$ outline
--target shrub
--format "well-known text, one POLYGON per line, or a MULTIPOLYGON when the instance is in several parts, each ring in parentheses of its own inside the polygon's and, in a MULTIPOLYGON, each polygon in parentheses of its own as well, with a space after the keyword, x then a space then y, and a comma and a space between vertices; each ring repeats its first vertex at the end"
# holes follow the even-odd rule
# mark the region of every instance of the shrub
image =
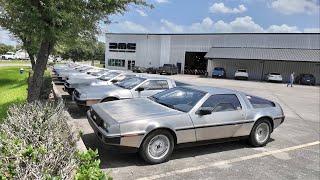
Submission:
POLYGON ((64 113, 62 102, 56 106, 51 103, 46 103, 34 102, 36 103, 16 105, 9 108, 8 116, 0 126, 0 179, 10 178, 11 179, 49 179, 57 177, 64 179, 70 179, 77 165, 75 157, 76 149, 76 138, 70 131, 67 123, 66 122, 68 117, 64 113))
POLYGON ((68 117, 65 113, 63 102, 57 104, 49 103, 33 102, 35 103, 14 105, 8 109, 8 116, 0 126, 0 180, 5 179, 76 179, 80 180, 95 179, 95 180, 110 179, 100 168, 100 161, 97 159, 98 155, 96 151, 90 150, 83 152, 78 152, 76 148, 77 135, 71 132, 67 123, 68 117))
POLYGON ((97 160, 98 154, 98 152, 90 149, 88 151, 80 153, 77 153, 77 159, 79 162, 79 166, 77 169, 77 171, 75 177, 76 180, 83 180, 92 179, 99 180, 106 179, 111 180, 112 178, 108 176, 100 169, 100 160, 97 160))

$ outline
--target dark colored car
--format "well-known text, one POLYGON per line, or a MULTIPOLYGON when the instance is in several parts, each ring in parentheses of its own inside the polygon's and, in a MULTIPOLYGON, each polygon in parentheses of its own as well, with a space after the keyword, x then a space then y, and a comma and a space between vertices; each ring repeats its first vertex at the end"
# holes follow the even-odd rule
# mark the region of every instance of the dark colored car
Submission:
POLYGON ((212 72, 212 77, 215 78, 226 78, 226 72, 224 68, 220 67, 215 67, 212 72))
POLYGON ((315 85, 316 81, 315 77, 311 74, 299 74, 301 75, 297 76, 295 82, 296 80, 296 83, 304 85, 315 85))
POLYGON ((158 68, 154 67, 150 67, 146 69, 146 72, 152 74, 156 74, 158 70, 158 68))
POLYGON ((137 66, 133 67, 132 71, 136 73, 145 73, 146 72, 146 68, 137 66))
POLYGON ((168 74, 172 75, 174 74, 178 74, 178 69, 176 65, 172 64, 165 64, 161 67, 159 67, 158 73, 163 74, 168 74))

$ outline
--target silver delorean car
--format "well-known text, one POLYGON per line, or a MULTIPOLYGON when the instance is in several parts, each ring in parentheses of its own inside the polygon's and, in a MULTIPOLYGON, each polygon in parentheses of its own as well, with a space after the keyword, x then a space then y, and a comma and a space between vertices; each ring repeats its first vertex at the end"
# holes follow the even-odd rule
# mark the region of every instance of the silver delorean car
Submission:
POLYGON ((93 105, 87 113, 87 117, 90 124, 98 138, 103 142, 110 145, 124 146, 137 148, 140 154, 144 160, 152 164, 161 163, 167 160, 176 145, 186 143, 213 140, 248 138, 250 143, 256 147, 266 145, 273 130, 283 123, 285 117, 282 109, 279 104, 259 97, 249 95, 242 92, 221 88, 184 86, 186 87, 178 87, 167 90, 146 98, 142 98, 110 102, 93 105))
POLYGON ((96 85, 80 87, 75 89, 73 93, 73 100, 80 106, 90 106, 97 103, 117 100, 124 99, 130 99, 134 98, 147 97, 153 95, 157 93, 171 88, 176 87, 175 81, 164 77, 159 77, 144 75, 129 77, 122 80, 114 84, 108 85, 96 85))

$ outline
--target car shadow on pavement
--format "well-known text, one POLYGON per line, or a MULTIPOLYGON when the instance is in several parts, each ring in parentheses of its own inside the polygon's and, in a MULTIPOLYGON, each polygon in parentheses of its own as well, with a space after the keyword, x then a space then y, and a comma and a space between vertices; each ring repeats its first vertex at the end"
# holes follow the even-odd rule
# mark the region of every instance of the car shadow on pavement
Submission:
MULTIPOLYGON (((89 134, 82 135, 82 139, 88 149, 90 148, 94 150, 98 149, 99 155, 101 162, 101 169, 112 168, 124 167, 131 166, 145 166, 149 165, 140 158, 139 154, 132 149, 128 149, 120 147, 111 146, 104 144, 98 139, 94 133, 89 134)), ((175 149, 170 159, 170 160, 187 158, 199 156, 208 154, 234 150, 246 148, 253 148, 248 144, 246 140, 240 140, 238 141, 234 141, 219 143, 203 145, 199 145, 187 147, 179 148, 175 149)), ((275 141, 271 137, 270 142, 275 141)))

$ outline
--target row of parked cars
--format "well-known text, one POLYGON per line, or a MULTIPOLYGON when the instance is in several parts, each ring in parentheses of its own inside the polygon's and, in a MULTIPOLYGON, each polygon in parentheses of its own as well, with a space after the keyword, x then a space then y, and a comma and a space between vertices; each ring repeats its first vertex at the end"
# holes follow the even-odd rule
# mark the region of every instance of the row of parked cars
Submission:
POLYGON ((178 69, 176 65, 172 64, 164 64, 163 66, 156 68, 158 67, 152 67, 146 68, 138 66, 133 67, 132 71, 137 73, 141 73, 158 74, 162 74, 171 75, 178 74, 178 69))
POLYGON ((283 123, 285 117, 282 109, 278 103, 242 92, 223 88, 199 86, 177 86, 174 80, 162 76, 104 69, 76 64, 68 64, 66 65, 54 66, 53 71, 60 80, 64 82, 65 89, 80 107, 88 107, 80 110, 87 109, 87 118, 89 123, 100 141, 109 145, 130 147, 136 149, 144 160, 151 164, 160 163, 168 160, 174 148, 182 144, 216 140, 232 140, 246 137, 253 146, 264 146, 268 141, 273 130, 283 123))
MULTIPOLYGON (((296 77, 294 82, 298 84, 307 85, 315 85, 316 81, 315 77, 311 74, 301 74, 296 77)), ((276 72, 271 72, 267 74, 265 74, 265 81, 272 82, 283 82, 283 78, 281 74, 276 72)), ((249 78, 249 74, 247 70, 245 69, 237 69, 235 72, 234 77, 235 79, 244 80, 248 80, 249 78)), ((220 67, 215 67, 212 72, 212 77, 215 78, 226 78, 226 71, 224 68, 220 67)))

